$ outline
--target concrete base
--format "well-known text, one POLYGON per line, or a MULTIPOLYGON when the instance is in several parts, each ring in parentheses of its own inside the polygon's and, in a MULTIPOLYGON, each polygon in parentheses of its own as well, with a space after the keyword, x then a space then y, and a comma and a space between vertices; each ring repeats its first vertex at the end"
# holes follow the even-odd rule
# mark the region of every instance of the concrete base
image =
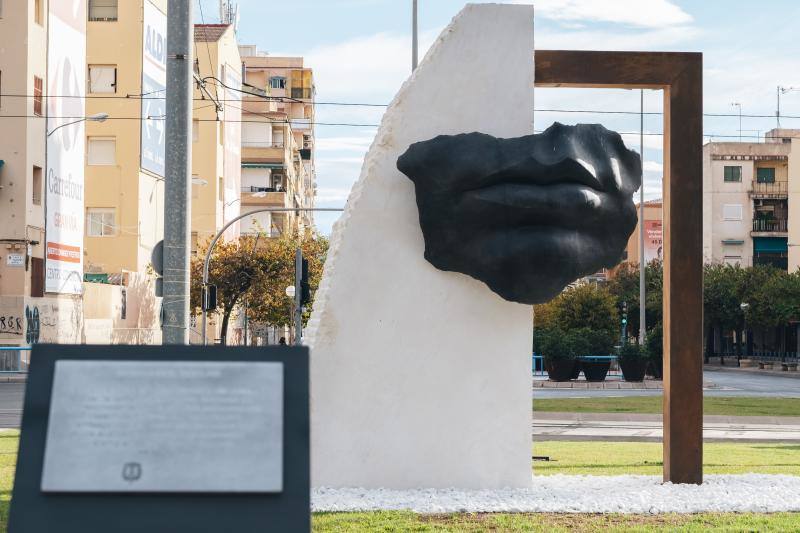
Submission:
POLYGON ((502 137, 527 135, 533 132, 533 6, 469 4, 445 30, 390 105, 341 218, 334 229, 329 254, 306 339, 311 348, 312 482, 313 486, 393 488, 440 487, 478 488, 527 487, 531 485, 531 307, 502 300, 482 283, 464 275, 437 270, 423 259, 423 242, 412 183, 396 169, 396 160, 412 143, 439 135, 478 131, 502 137))

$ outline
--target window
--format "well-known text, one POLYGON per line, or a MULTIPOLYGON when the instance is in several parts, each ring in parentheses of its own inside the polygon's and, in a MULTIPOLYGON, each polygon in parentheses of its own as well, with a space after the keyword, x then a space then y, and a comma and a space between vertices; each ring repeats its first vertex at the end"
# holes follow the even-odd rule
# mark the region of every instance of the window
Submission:
POLYGON ((193 255, 197 255, 199 247, 198 248, 199 236, 198 232, 191 232, 191 254, 193 255))
POLYGON ((724 182, 741 182, 742 166, 724 166, 724 182))
POLYGON ((44 25, 43 1, 44 0, 35 0, 35 6, 34 19, 37 25, 44 25))
POLYGON ((35 205, 41 205, 42 199, 42 168, 37 166, 33 166, 32 193, 32 203, 35 205))
POLYGON ((742 204, 723 204, 723 220, 742 220, 742 204))
POLYGON ((218 200, 220 201, 224 201, 224 178, 220 177, 218 179, 218 200))
POLYGON ((286 89, 286 77, 275 76, 270 78, 270 88, 275 89, 286 89))
POLYGON ((762 168, 757 168, 757 183, 775 183, 775 168, 771 167, 764 167, 762 168))
POLYGON ((87 211, 87 227, 86 232, 88 236, 93 237, 113 236, 115 233, 115 213, 114 209, 102 208, 89 208, 87 211))
POLYGON ((115 93, 117 82, 117 67, 108 65, 89 65, 89 87, 88 89, 90 93, 115 93))
POLYGON ((43 79, 35 76, 34 79, 33 105, 34 109, 34 115, 39 116, 43 115, 43 79))
POLYGON ((116 165, 116 139, 113 137, 89 137, 87 141, 87 165, 110 166, 116 165))
POLYGON ((283 179, 283 175, 281 174, 273 174, 272 177, 272 188, 277 191, 283 191, 283 187, 282 183, 283 179))
POLYGON ((118 0, 89 0, 88 12, 90 21, 116 21, 118 17, 118 0))
POLYGON ((199 131, 200 123, 198 119, 193 119, 192 124, 192 142, 195 143, 199 141, 199 131))

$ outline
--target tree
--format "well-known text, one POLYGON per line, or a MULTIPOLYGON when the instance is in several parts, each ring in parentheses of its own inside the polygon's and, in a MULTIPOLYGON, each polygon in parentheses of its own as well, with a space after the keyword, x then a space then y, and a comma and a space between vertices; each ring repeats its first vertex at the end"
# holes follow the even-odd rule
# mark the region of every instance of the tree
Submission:
POLYGON ((535 306, 534 311, 536 329, 557 329, 568 331, 586 328, 594 331, 612 335, 616 337, 620 322, 614 298, 605 287, 592 284, 583 284, 566 288, 561 294, 548 303, 535 306))
MULTIPOLYGON (((243 235, 236 241, 219 241, 212 254, 209 271, 209 283, 217 287, 217 311, 222 312, 221 337, 223 345, 227 343, 227 332, 230 318, 235 309, 247 300, 247 315, 249 320, 270 325, 291 324, 290 310, 292 301, 285 293, 286 287, 294 284, 295 268, 295 251, 298 246, 302 248, 305 256, 309 261, 309 274, 312 293, 318 286, 327 249, 327 239, 309 232, 303 235, 291 235, 273 239, 260 235, 243 235)), ((191 307, 199 314, 202 286, 202 271, 207 243, 192 260, 191 295, 191 307)))
POLYGON ((706 361, 713 351, 713 342, 715 329, 719 331, 739 330, 743 320, 743 312, 741 308, 740 289, 745 270, 738 266, 716 263, 705 265, 704 270, 704 319, 707 330, 706 361))
MULTIPOLYGON (((639 269, 638 264, 625 263, 619 267, 608 285, 609 292, 614 296, 617 309, 622 309, 623 303, 627 303, 628 315, 628 331, 630 335, 638 338, 640 326, 639 287, 639 269)), ((661 261, 655 260, 647 264, 645 268, 645 289, 646 293, 645 308, 646 327, 649 329, 661 323, 663 312, 663 265, 661 261)))

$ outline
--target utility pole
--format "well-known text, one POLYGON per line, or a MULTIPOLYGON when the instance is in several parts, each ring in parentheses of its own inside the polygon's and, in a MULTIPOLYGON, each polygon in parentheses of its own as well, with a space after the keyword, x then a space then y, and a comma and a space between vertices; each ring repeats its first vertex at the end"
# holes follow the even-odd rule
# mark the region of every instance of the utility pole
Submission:
POLYGON ((299 247, 296 249, 295 264, 295 284, 294 307, 294 321, 295 323, 294 344, 298 346, 302 344, 302 316, 303 312, 301 284, 302 278, 302 272, 303 260, 302 251, 299 247))
POLYGON ((413 0, 412 12, 413 10, 412 19, 412 72, 415 71, 418 65, 418 0, 413 0))
POLYGON ((166 118, 166 162, 165 173, 163 303, 164 316, 163 331, 163 345, 189 344, 189 255, 191 207, 189 180, 191 173, 191 145, 190 141, 192 89, 193 0, 169 0, 168 7, 166 118))
POLYGON ((738 107, 739 113, 739 142, 742 142, 742 104, 739 102, 734 102, 730 104, 732 105, 730 106, 737 107, 738 107))
MULTIPOLYGON (((645 221, 644 170, 642 172, 642 181, 640 189, 639 240, 639 268, 640 272, 639 303, 639 343, 642 347, 645 341, 646 323, 645 309, 646 293, 645 283, 646 283, 645 271, 646 267, 645 258, 645 221)), ((643 133, 644 117, 644 94, 643 89, 640 92, 640 150, 642 161, 642 167, 644 168, 644 137, 643 133)))

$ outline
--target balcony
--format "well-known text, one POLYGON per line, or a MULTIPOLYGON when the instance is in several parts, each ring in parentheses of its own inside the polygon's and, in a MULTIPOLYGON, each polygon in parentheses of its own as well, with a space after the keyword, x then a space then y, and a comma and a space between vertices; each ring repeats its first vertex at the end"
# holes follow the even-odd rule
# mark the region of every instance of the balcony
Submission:
POLYGON ((295 87, 291 87, 291 98, 298 99, 303 99, 310 100, 312 97, 312 88, 295 87))
POLYGON ((290 207, 287 191, 281 190, 271 187, 247 186, 241 187, 241 201, 242 205, 251 205, 271 207, 290 207))
POLYGON ((271 143, 263 142, 254 142, 242 141, 242 151, 241 155, 242 161, 268 161, 283 162, 285 153, 285 146, 283 142, 275 142, 271 143))
POLYGON ((754 219, 752 233, 788 233, 788 221, 785 219, 754 219))
POLYGON ((751 195, 756 198, 788 198, 788 182, 784 181, 764 182, 760 182, 754 179, 752 186, 751 195))

